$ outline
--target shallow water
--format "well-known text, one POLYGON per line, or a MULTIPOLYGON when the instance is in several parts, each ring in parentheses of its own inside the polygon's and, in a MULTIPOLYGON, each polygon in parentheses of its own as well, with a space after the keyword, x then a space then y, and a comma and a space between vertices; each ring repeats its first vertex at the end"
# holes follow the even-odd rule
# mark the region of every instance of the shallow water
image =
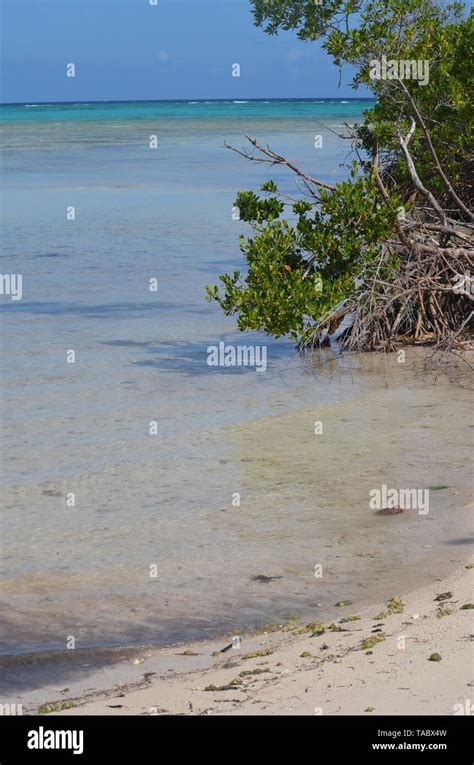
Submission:
POLYGON ((82 647, 177 640, 285 618, 295 612, 326 618, 342 598, 354 599, 354 607, 379 593, 419 581, 427 566, 445 568, 460 560, 467 532, 469 426, 466 417, 469 395, 465 388, 441 381, 435 386, 419 374, 420 353, 413 352, 405 366, 380 356, 341 362, 330 352, 300 360, 288 341, 235 333, 235 323, 204 301, 204 285, 241 266, 237 240, 245 225, 231 219, 236 190, 255 188, 268 176, 280 181, 284 191, 295 192, 294 180, 285 172, 249 164, 222 148, 224 139, 241 145, 248 131, 328 181, 343 177, 347 149, 327 128, 357 119, 363 104, 266 103, 262 104, 165 104, 4 108, 2 273, 23 273, 23 300, 1 297, 4 401, 1 625, 0 648, 3 654, 64 648, 69 635, 82 647), (396 487, 449 486, 431 491, 428 516, 411 512, 382 518, 368 508, 368 492, 384 483, 396 487), (220 341, 268 346, 268 370, 208 367, 207 347, 220 341), (324 134, 324 150, 314 150, 314 133, 324 134), (148 149, 149 133, 159 135, 159 150, 148 149), (66 206, 76 206, 76 221, 66 221, 66 206), (66 364, 66 350, 76 351, 76 364, 66 364), (148 282, 158 278, 158 294, 149 293, 148 282), (316 419, 324 423, 323 435, 313 433, 316 419), (148 435, 151 420, 158 422, 158 435, 148 435), (75 507, 66 505, 69 492, 75 493, 75 507), (313 576, 317 564, 323 565, 323 578, 313 576))

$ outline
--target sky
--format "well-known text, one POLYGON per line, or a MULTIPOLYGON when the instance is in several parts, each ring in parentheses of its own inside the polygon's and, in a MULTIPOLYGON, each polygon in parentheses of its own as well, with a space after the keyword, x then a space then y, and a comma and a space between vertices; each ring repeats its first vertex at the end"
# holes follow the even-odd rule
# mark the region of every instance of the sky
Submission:
POLYGON ((2 27, 0 57, 0 101, 17 103, 71 101, 248 98, 363 97, 367 92, 351 90, 351 69, 344 70, 340 88, 338 71, 317 42, 300 42, 294 32, 284 32, 272 38, 253 25, 250 0, 157 0, 157 6, 149 4, 155 0, 0 0, 2 27), (66 66, 72 62, 75 66, 75 77, 66 77, 66 66), (233 64, 240 64, 240 77, 231 76, 233 64))

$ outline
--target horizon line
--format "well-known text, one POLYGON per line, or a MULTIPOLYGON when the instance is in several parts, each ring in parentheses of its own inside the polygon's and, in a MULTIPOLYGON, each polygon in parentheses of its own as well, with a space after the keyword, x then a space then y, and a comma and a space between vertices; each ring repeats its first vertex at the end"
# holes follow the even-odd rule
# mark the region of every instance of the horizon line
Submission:
POLYGON ((324 97, 313 96, 300 98, 290 97, 282 97, 272 98, 268 97, 248 98, 185 98, 175 99, 171 98, 167 99, 121 99, 58 101, 39 101, 31 100, 18 102, 8 101, 0 101, 0 106, 22 106, 33 104, 41 106, 54 105, 74 105, 103 104, 150 103, 167 103, 214 102, 223 102, 227 101, 231 103, 242 101, 255 102, 266 101, 270 102, 275 101, 329 101, 334 100, 341 101, 345 100, 358 101, 376 100, 373 96, 359 97, 336 97, 338 96, 324 97))

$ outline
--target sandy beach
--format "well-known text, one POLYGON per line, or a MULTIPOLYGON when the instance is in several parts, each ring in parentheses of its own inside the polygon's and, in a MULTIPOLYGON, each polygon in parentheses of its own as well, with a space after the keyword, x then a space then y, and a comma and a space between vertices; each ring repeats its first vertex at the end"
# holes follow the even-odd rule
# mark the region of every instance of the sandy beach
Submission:
POLYGON ((90 671, 83 656, 76 678, 62 689, 57 682, 41 689, 22 692, 14 701, 23 704, 23 714, 100 715, 342 715, 435 715, 472 714, 472 690, 474 683, 472 611, 474 566, 458 552, 451 557, 460 563, 457 571, 441 581, 433 575, 409 593, 398 592, 395 571, 393 585, 385 599, 358 612, 354 604, 334 605, 334 622, 326 625, 293 621, 258 632, 238 636, 228 635, 219 640, 194 642, 161 649, 135 649, 126 652, 118 650, 110 664, 90 671))

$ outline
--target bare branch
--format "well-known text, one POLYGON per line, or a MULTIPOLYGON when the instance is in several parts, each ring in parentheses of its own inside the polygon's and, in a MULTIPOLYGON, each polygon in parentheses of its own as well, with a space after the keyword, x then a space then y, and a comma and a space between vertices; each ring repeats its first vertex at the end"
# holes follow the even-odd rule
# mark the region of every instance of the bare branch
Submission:
POLYGON ((308 175, 295 166, 286 158, 273 151, 268 147, 263 147, 254 139, 248 135, 244 136, 264 157, 255 156, 246 150, 239 150, 225 142, 224 146, 249 160, 262 163, 267 163, 271 165, 281 165, 286 166, 290 169, 297 175, 309 183, 331 191, 336 191, 336 187, 318 180, 308 175))
POLYGON ((405 157, 410 175, 415 186, 425 197, 436 211, 439 217, 445 226, 446 222, 446 217, 445 213, 433 195, 421 182, 412 158, 408 149, 408 145, 413 135, 416 128, 416 123, 413 117, 409 132, 404 139, 398 127, 397 128, 397 134, 399 138, 399 142, 405 157))

